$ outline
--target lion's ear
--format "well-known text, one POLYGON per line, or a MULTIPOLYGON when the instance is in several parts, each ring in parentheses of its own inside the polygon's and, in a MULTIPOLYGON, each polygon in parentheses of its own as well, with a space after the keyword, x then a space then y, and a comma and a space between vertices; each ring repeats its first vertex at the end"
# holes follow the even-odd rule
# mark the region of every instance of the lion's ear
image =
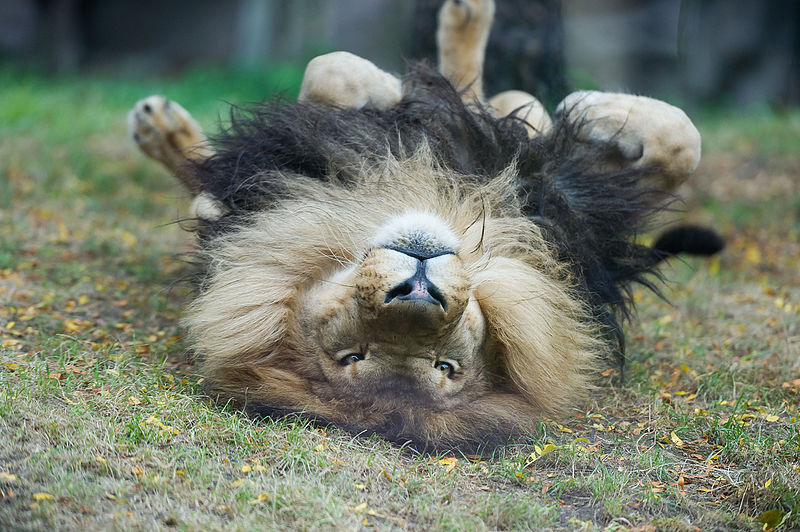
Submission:
POLYGON ((520 260, 498 257, 490 259, 491 264, 478 273, 476 295, 489 324, 498 364, 503 367, 512 384, 525 398, 543 412, 562 412, 582 391, 586 393, 592 388, 590 375, 597 366, 598 356, 603 348, 594 325, 579 301, 571 297, 568 284, 551 278, 520 260))

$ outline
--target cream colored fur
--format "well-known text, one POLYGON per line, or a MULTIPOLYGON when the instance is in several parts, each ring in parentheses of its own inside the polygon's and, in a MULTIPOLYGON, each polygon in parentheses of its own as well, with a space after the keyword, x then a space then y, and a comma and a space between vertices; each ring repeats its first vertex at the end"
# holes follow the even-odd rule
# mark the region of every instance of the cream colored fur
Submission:
POLYGON ((550 117, 541 102, 533 96, 523 91, 511 90, 499 93, 490 99, 488 103, 494 115, 498 117, 512 116, 521 119, 530 137, 546 134, 551 130, 553 125, 550 117))
POLYGON ((402 89, 400 80, 375 66, 372 62, 347 52, 340 51, 319 56, 311 60, 306 68, 297 101, 354 108, 361 108, 366 106, 384 109, 397 105, 402 96, 402 89))

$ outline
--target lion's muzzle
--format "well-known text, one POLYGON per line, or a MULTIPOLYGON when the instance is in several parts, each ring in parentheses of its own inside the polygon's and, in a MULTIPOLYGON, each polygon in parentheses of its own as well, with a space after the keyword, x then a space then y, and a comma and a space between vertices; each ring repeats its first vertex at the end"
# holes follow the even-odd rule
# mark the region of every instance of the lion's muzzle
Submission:
POLYGON ((447 302, 444 296, 440 290, 428 277, 426 273, 427 259, 417 259, 417 269, 413 276, 392 288, 387 294, 385 300, 385 304, 392 304, 392 302, 407 302, 425 305, 432 305, 441 307, 445 313, 447 310, 447 302))
POLYGON ((391 322, 396 331, 443 331, 451 323, 456 322, 463 312, 469 297, 469 285, 460 259, 454 253, 447 253, 421 260, 416 257, 394 249, 378 248, 371 251, 357 270, 356 284, 358 301, 363 316, 368 319, 391 322))

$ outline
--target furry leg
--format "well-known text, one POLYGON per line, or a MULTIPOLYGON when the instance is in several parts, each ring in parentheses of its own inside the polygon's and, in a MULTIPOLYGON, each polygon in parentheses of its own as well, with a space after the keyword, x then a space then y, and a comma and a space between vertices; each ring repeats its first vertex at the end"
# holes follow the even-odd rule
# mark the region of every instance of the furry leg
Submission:
POLYGON ((176 176, 195 198, 190 207, 190 216, 207 219, 218 219, 224 212, 224 207, 209 194, 202 191, 201 185, 186 170, 187 163, 194 161, 201 161, 213 155, 213 151, 199 125, 185 109, 177 103, 159 95, 154 95, 138 101, 128 115, 127 121, 129 133, 142 151, 149 157, 162 163, 170 173, 176 176))
POLYGON ((486 47, 495 9, 494 0, 446 0, 439 12, 438 28, 436 36, 439 55, 439 70, 445 76, 460 90, 465 91, 462 97, 466 103, 483 99, 482 78, 486 47))
POLYGON ((516 90, 500 92, 488 101, 493 115, 497 117, 513 117, 521 120, 528 132, 528 136, 532 138, 549 132, 552 128, 552 120, 543 106, 535 97, 525 92, 516 90))
POLYGON ((297 101, 351 108, 373 107, 379 109, 387 109, 397 104, 402 96, 401 80, 380 69, 371 62, 348 52, 334 52, 316 57, 309 62, 306 68, 297 101))
POLYGON ((183 171, 187 161, 200 161, 214 154, 199 125, 182 106, 159 95, 154 95, 138 101, 128 115, 127 119, 129 134, 145 154, 161 163, 172 173, 177 176, 190 192, 195 194, 199 192, 199 184, 195 182, 183 171))
POLYGON ((591 143, 609 143, 615 147, 620 159, 609 164, 618 167, 630 167, 653 168, 658 170, 649 184, 665 191, 671 191, 685 181, 698 165, 701 153, 701 143, 700 134, 685 113, 678 108, 659 100, 633 95, 592 91, 580 91, 568 95, 558 106, 554 114, 556 120, 568 119, 575 122, 579 140, 591 143))

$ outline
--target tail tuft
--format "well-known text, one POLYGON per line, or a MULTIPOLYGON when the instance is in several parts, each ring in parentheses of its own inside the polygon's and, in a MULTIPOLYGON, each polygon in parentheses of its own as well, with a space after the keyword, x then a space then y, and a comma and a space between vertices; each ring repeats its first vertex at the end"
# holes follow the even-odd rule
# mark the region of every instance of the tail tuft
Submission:
POLYGON ((659 237, 653 246, 653 248, 668 255, 675 255, 683 253, 694 255, 708 256, 713 255, 722 250, 725 245, 724 238, 712 229, 693 225, 685 225, 668 230, 659 237))

